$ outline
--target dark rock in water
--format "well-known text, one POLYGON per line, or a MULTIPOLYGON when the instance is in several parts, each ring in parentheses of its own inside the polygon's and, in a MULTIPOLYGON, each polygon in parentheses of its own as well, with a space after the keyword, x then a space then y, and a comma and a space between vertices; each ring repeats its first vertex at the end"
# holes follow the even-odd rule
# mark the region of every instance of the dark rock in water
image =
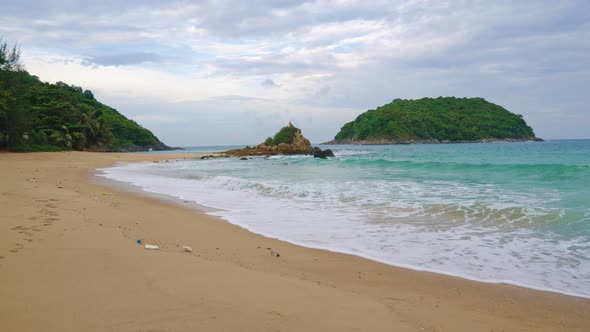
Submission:
POLYGON ((314 158, 321 158, 322 154, 322 150, 320 148, 316 147, 314 147, 314 149, 313 154, 314 158))
POLYGON ((209 159, 209 156, 203 156, 199 159, 209 159))
POLYGON ((240 160, 247 160, 249 159, 245 157, 241 157, 243 158, 240 158, 240 160))
POLYGON ((334 153, 329 149, 323 150, 319 149, 321 148, 315 147, 314 148, 313 154, 314 158, 319 158, 326 159, 329 157, 335 157, 334 153))
POLYGON ((335 157, 335 155, 331 149, 325 149, 327 150, 323 150, 324 155, 327 157, 335 157))

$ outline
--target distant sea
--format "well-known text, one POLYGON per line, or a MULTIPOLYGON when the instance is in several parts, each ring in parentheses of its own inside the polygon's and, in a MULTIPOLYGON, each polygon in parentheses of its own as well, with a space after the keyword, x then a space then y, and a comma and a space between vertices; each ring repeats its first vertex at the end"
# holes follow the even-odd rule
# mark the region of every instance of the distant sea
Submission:
MULTIPOLYGON (((452 275, 485 282, 504 283, 586 297, 590 297, 590 140, 557 140, 542 142, 471 144, 436 144, 368 146, 330 146, 337 158, 324 160, 303 156, 258 157, 245 161, 233 158, 122 165, 102 170, 102 176, 136 185, 147 191, 173 196, 215 209, 212 214, 257 233, 305 246, 352 254, 397 266, 452 275)), ((234 147, 205 147, 186 150, 198 152, 214 152, 234 147)))

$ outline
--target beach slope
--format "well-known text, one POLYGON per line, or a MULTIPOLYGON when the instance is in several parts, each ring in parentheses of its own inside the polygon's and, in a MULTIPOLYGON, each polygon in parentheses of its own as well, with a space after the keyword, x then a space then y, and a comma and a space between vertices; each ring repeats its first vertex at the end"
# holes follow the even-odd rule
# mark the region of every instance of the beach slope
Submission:
POLYGON ((0 154, 0 331, 359 331, 590 331, 590 300, 506 285, 489 284, 393 267, 352 256, 305 248, 256 235, 199 211, 192 202, 173 202, 106 185, 93 175, 95 169, 119 163, 194 157, 189 155, 164 155, 64 152, 65 153, 0 154), (145 243, 160 245, 160 250, 153 251, 142 248, 145 243), (184 252, 181 246, 192 246, 193 252, 184 252), (272 251, 280 253, 279 257, 271 255, 272 251))

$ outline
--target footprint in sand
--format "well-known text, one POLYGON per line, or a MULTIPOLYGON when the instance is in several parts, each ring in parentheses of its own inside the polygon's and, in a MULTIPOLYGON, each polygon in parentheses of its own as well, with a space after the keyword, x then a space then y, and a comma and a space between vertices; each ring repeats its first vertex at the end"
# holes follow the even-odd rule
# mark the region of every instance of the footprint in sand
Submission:
POLYGON ((18 242, 15 246, 15 248, 9 250, 9 252, 16 253, 17 253, 24 248, 24 245, 19 243, 18 242))
POLYGON ((21 232, 24 231, 39 231, 39 229, 35 226, 25 227, 21 225, 18 226, 11 229, 12 230, 17 230, 21 232))
POLYGON ((58 214, 59 213, 43 208, 40 212, 44 215, 53 216, 57 216, 58 214))

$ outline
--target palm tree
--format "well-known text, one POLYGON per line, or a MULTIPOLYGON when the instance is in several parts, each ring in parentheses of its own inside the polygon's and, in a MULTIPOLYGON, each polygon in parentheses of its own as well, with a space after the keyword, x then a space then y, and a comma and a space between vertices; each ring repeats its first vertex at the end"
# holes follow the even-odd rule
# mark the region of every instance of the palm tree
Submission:
POLYGON ((88 140, 89 145, 93 145, 96 144, 96 139, 98 127, 97 119, 96 121, 95 118, 96 110, 89 110, 81 114, 80 119, 77 124, 83 126, 85 131, 85 135, 88 140))
POLYGON ((82 126, 85 130, 86 142, 88 147, 99 145, 107 145, 111 143, 113 137, 110 126, 103 116, 97 116, 97 110, 91 109, 82 113, 79 120, 77 124, 82 126))
POLYGON ((111 129, 110 124, 106 121, 104 117, 100 116, 96 121, 95 131, 96 133, 96 142, 97 144, 108 145, 112 142, 114 138, 111 129))
POLYGON ((69 132, 68 128, 64 125, 62 126, 61 127, 62 131, 57 130, 53 131, 51 135, 49 137, 52 143, 57 146, 63 147, 67 149, 72 149, 72 137, 69 133, 69 132))
POLYGON ((71 134, 72 138, 72 145, 74 149, 78 150, 82 150, 86 147, 87 139, 85 134, 81 132, 74 132, 71 134))

